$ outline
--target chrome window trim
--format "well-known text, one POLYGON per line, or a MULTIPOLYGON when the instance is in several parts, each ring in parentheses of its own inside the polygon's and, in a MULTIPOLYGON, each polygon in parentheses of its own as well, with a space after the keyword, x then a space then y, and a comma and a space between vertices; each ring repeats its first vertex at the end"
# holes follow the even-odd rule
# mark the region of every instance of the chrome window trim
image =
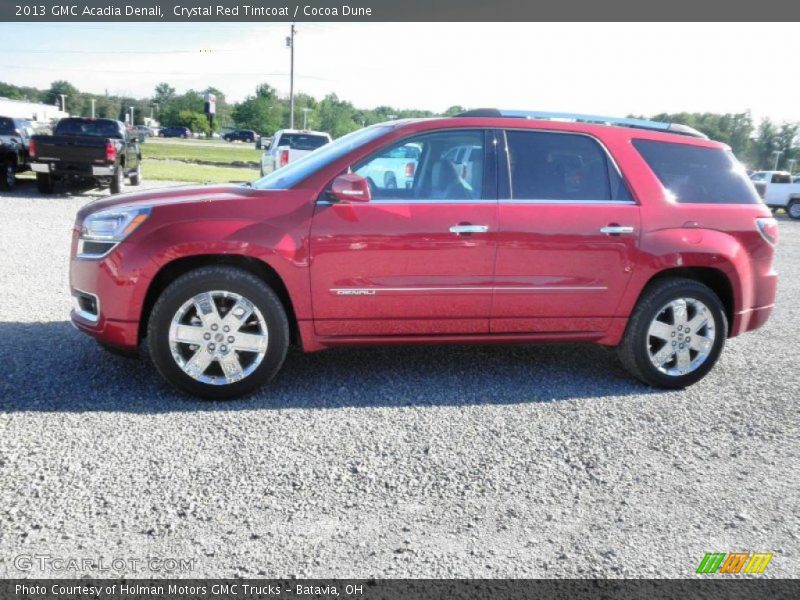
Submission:
POLYGON ((325 206, 344 204, 348 206, 391 205, 403 205, 472 204, 476 205, 480 204, 491 205, 499 204, 503 205, 526 204, 555 205, 576 205, 580 206, 591 205, 637 205, 637 201, 629 200, 573 200, 523 199, 489 200, 441 200, 434 199, 430 200, 371 200, 367 202, 335 202, 328 200, 318 200, 316 205, 325 206))
MULTIPOLYGON (((90 296, 94 299, 97 310, 97 314, 94 315, 80 308, 80 303, 75 310, 75 314, 85 320, 92 323, 98 323, 100 316, 100 302, 98 296, 75 287, 75 292, 89 296, 90 296)), ((76 300, 77 304, 77 298, 75 294, 72 295, 76 300)))

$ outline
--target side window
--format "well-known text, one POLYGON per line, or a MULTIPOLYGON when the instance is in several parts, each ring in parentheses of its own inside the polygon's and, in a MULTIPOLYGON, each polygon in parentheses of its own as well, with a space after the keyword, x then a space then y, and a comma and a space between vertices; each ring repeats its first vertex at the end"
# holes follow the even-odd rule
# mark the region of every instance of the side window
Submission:
POLYGON ((435 200, 477 200, 483 197, 485 159, 484 144, 485 133, 481 130, 450 130, 411 137, 379 151, 353 167, 353 171, 369 181, 374 199, 435 200))
POLYGON ((510 172, 510 199, 539 200, 601 201, 616 199, 629 199, 624 183, 616 176, 613 189, 607 155, 595 140, 582 135, 526 131, 506 131, 510 172))

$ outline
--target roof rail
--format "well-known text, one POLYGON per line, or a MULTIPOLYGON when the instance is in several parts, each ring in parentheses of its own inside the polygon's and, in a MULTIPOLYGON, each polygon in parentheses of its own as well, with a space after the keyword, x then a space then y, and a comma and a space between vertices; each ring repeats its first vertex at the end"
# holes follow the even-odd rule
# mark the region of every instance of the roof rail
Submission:
POLYGON ((475 109, 455 115, 456 117, 511 118, 518 118, 542 120, 554 120, 602 124, 660 131, 690 136, 705 139, 709 139, 706 135, 699 131, 683 124, 653 121, 644 119, 613 117, 570 113, 533 111, 486 109, 475 109))

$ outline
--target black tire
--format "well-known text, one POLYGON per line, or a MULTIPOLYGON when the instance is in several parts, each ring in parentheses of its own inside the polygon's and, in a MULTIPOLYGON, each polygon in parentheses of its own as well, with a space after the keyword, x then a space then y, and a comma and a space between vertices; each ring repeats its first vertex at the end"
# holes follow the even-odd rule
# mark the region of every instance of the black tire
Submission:
POLYGON ((694 280, 682 278, 670 278, 657 281, 646 288, 639 300, 628 323, 622 342, 617 349, 618 355, 624 367, 635 377, 649 385, 669 389, 681 389, 693 384, 703 378, 715 365, 724 346, 728 331, 728 324, 723 305, 718 296, 707 286, 694 280), (694 370, 682 375, 670 375, 662 372, 653 365, 649 356, 650 340, 648 333, 651 324, 664 306, 668 303, 679 298, 699 300, 709 309, 714 319, 715 331, 714 342, 706 359, 694 370))
POLYGON ((283 364, 290 341, 288 320, 284 308, 276 294, 263 280, 248 272, 234 267, 222 266, 209 266, 190 271, 177 279, 163 291, 152 310, 147 329, 147 343, 150 355, 157 369, 164 379, 179 389, 198 397, 210 400, 223 400, 245 395, 273 379, 283 364), (169 330, 173 318, 183 304, 198 294, 214 290, 233 292, 245 297, 257 307, 265 319, 268 333, 268 343, 266 353, 262 361, 251 374, 236 382, 222 385, 215 385, 199 381, 186 374, 173 358, 169 342, 169 330))
POLYGON ((55 187, 55 182, 53 177, 51 174, 43 173, 36 173, 36 180, 37 188, 40 193, 47 194, 53 194, 55 187))
POLYGON ((130 175, 129 181, 132 186, 139 186, 142 181, 141 162, 138 162, 136 169, 134 173, 130 175))
POLYGON ((124 189, 124 173, 122 167, 117 167, 111 180, 110 185, 110 190, 111 194, 117 194, 121 193, 124 189))
POLYGON ((0 189, 9 191, 14 189, 16 182, 16 163, 10 159, 0 163, 0 189))
POLYGON ((800 199, 794 199, 789 202, 785 210, 788 217, 794 220, 800 220, 800 199))

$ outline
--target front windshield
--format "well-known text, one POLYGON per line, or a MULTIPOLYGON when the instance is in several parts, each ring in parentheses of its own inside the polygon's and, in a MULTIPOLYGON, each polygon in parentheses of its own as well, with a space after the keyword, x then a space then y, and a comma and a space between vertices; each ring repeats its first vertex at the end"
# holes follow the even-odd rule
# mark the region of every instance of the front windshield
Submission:
POLYGON ((374 140, 390 131, 393 128, 386 126, 371 126, 348 134, 265 176, 253 182, 252 187, 259 189, 287 189, 291 188, 318 170, 330 164, 355 149, 374 140))

